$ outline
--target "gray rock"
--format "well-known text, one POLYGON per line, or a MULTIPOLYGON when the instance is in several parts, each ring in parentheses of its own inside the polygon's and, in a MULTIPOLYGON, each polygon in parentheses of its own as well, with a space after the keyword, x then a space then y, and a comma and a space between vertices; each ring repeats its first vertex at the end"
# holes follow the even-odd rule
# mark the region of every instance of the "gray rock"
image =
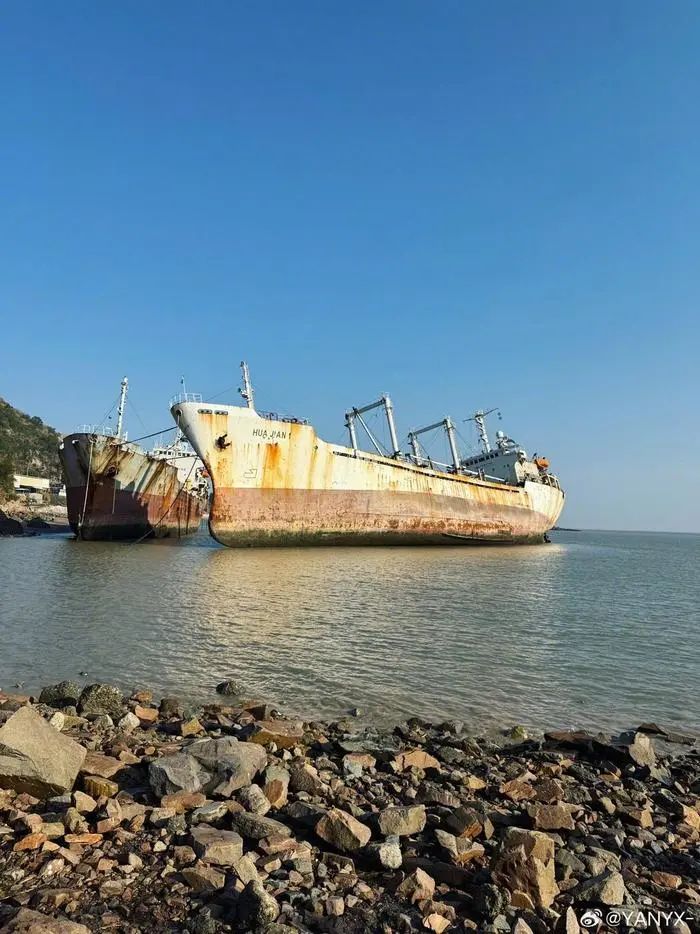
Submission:
POLYGON ((625 749, 632 761, 641 766, 653 767, 656 763, 656 752, 652 741, 647 734, 638 732, 628 732, 620 735, 616 743, 620 747, 625 749))
POLYGON ((8 516, 3 510, 0 510, 0 536, 19 536, 24 534, 24 530, 22 524, 17 520, 8 516))
POLYGON ((313 796, 322 796, 327 791, 328 787, 320 777, 316 768, 309 763, 298 762, 291 765, 290 772, 290 779, 289 786, 292 791, 297 792, 305 792, 313 796))
POLYGON ((235 696, 243 694, 243 687, 238 683, 232 680, 225 680, 216 685, 216 692, 221 695, 226 696, 235 696))
POLYGON ((455 808, 459 807, 461 803, 460 799, 446 788, 434 782, 423 782, 418 789, 417 800, 422 803, 429 804, 439 804, 446 807, 455 808))
POLYGON ((232 814, 231 819, 232 826, 245 838, 257 841, 269 836, 276 835, 287 837, 291 837, 291 830, 284 824, 271 818, 256 814, 241 812, 232 814))
POLYGON ((223 819, 228 813, 228 807, 226 802, 211 802, 192 810, 190 817, 190 821, 192 825, 215 822, 223 819))
POLYGON ((367 849, 380 865, 389 869, 397 869, 401 867, 402 863, 402 854, 398 836, 389 836, 383 841, 376 843, 370 843, 367 849))
POLYGON ((199 893, 212 892, 223 888, 225 884, 226 878, 225 874, 205 863, 199 863, 182 869, 181 873, 183 877, 192 890, 199 893))
POLYGON ((556 922, 555 929, 556 934, 580 934, 581 929, 579 924, 577 915, 573 908, 569 906, 556 922))
POLYGON ((179 698, 175 697, 165 697, 161 699, 159 707, 159 714, 162 719, 167 719, 182 716, 183 709, 179 698))
POLYGON ((126 733, 130 733, 141 726, 138 717, 129 710, 118 722, 119 729, 126 733))
POLYGON ((280 908, 275 898, 266 892, 261 882, 257 880, 252 880, 245 887, 239 898, 237 905, 237 920, 250 927, 257 929, 276 921, 280 913, 280 908))
POLYGON ((575 897, 577 901, 592 902, 597 902, 604 905, 613 906, 622 905, 625 899, 626 891, 624 880, 620 872, 614 871, 607 871, 597 876, 584 880, 575 890, 575 897))
POLYGON ((260 880, 260 876, 253 859, 249 856, 244 856, 238 860, 233 868, 236 877, 245 885, 254 880, 260 880))
POLYGON ((322 806, 307 802, 301 801, 294 801, 287 805, 285 809, 285 814, 292 820, 297 822, 307 828, 315 827, 321 817, 327 813, 327 809, 322 806))
POLYGON ((158 758, 149 764, 149 781, 155 794, 159 797, 179 791, 197 792, 201 790, 211 777, 198 761, 184 752, 158 758))
POLYGON ((426 808, 422 805, 414 806, 390 807, 381 812, 378 817, 379 829, 384 836, 406 836, 419 833, 424 829, 426 822, 426 808))
POLYGON ((25 706, 13 713, 0 729, 0 787, 28 793, 40 798, 45 798, 70 792, 86 756, 86 749, 74 741, 55 730, 33 708, 25 706))
POLYGON ((585 865, 588 871, 588 875, 597 876, 601 874, 608 869, 621 870, 621 859, 617 854, 600 847, 591 847, 589 853, 584 854, 581 858, 585 865))
POLYGON ((124 704, 122 694, 114 685, 95 683, 85 687, 79 697, 77 706, 79 713, 84 715, 91 714, 105 714, 111 717, 116 721, 120 719, 124 711, 124 704))
POLYGON ((555 870, 556 878, 565 880, 570 878, 573 875, 579 875, 585 872, 586 867, 583 861, 570 851, 560 847, 555 854, 555 870))
POLYGON ((191 830, 194 851, 206 862, 221 866, 234 866, 243 854, 243 839, 237 832, 222 830, 206 825, 200 825, 191 830))
POLYGON ((214 912, 211 907, 205 906, 200 911, 189 924, 189 930, 194 934, 216 934, 221 929, 214 916, 214 912))
POLYGON ((255 775, 263 769, 267 762, 267 754, 260 744, 241 742, 231 736, 216 739, 204 739, 193 742, 186 748, 187 754, 195 758, 213 777, 208 786, 208 790, 216 789, 218 793, 228 795, 250 784, 255 775))
POLYGON ((246 810, 259 815, 264 815, 270 810, 271 804, 260 786, 255 784, 252 784, 246 788, 241 789, 238 795, 238 800, 246 809, 246 810))
POLYGON ((71 681, 67 680, 56 684, 42 688, 39 698, 39 702, 48 706, 55 708, 60 708, 77 704, 78 699, 81 693, 81 689, 79 685, 71 681))

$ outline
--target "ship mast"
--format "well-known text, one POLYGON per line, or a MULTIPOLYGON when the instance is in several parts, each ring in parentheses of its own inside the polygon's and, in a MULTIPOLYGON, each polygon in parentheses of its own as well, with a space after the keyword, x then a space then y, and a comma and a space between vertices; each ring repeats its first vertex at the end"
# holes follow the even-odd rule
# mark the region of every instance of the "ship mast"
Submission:
POLYGON ((123 421, 125 406, 128 389, 128 378, 124 377, 121 382, 120 396, 117 413, 116 436, 119 440, 122 436, 123 421))
POLYGON ((497 411, 496 407, 486 411, 479 410, 470 418, 464 421, 475 421, 484 452, 488 454, 492 450, 489 438, 487 433, 485 421, 486 416, 496 411, 497 411))
POLYGON ((246 401, 248 408, 254 409, 254 392, 250 377, 249 369, 247 363, 242 360, 240 366, 242 371, 243 387, 238 389, 242 398, 246 401))
POLYGON ((362 417, 363 414, 377 408, 384 408, 388 426, 392 450, 390 456, 397 459, 401 453, 399 446, 393 411, 393 405, 389 396, 385 394, 377 401, 359 408, 354 407, 346 412, 346 427, 349 433, 351 446, 354 450, 358 449, 355 421, 358 420, 364 429, 373 445, 379 454, 386 455, 373 435, 362 417))
POLYGON ((419 463, 421 458, 421 450, 417 439, 419 435, 433 430, 439 428, 443 428, 446 433, 450 449, 454 470, 459 472, 460 466, 460 455, 457 447, 455 427, 452 419, 448 416, 443 420, 424 427, 409 432, 408 437, 416 462, 419 463))

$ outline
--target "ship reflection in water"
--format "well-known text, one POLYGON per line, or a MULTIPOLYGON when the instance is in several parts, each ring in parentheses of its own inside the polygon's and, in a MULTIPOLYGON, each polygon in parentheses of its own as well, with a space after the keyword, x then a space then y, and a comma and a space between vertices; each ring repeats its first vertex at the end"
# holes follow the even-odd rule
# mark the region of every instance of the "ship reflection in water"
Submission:
POLYGON ((28 691, 65 678, 118 681, 125 688, 140 686, 193 699, 211 699, 216 682, 226 676, 241 682, 250 693, 309 716, 340 714, 354 707, 389 720, 417 713, 437 720, 455 716, 476 727, 521 722, 531 725, 627 726, 647 718, 693 730, 700 726, 700 712, 678 698, 694 698, 700 658, 696 637, 700 588, 694 569, 700 556, 700 536, 605 533, 554 533, 554 543, 525 549, 433 548, 222 549, 203 532, 185 541, 137 547, 97 542, 88 549, 64 537, 6 541, 0 571, 0 591, 14 594, 0 609, 3 650, 0 656, 0 687, 23 681, 28 691))

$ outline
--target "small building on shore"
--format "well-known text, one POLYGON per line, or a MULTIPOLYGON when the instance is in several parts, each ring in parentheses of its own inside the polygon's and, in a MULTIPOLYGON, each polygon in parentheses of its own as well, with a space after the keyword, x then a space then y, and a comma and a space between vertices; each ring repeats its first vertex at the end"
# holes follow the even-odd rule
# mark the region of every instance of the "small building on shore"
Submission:
POLYGON ((25 496, 33 499, 39 497, 42 501, 44 497, 54 497, 65 498, 65 487, 62 483, 45 478, 28 475, 14 474, 14 488, 16 495, 25 496))

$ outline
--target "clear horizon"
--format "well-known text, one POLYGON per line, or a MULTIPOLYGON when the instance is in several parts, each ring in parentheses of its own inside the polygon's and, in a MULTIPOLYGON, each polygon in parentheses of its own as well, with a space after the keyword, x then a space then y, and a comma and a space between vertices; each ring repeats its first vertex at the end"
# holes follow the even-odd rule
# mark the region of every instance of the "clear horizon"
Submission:
POLYGON ((690 2, 572 6, 546 2, 536 7, 383 2, 344 9, 309 0, 295 9, 276 1, 260 10, 213 0, 203 9, 161 2, 97 7, 82 0, 63 8, 13 0, 3 8, 0 54, 5 140, 0 254, 3 368, 0 392, 12 405, 66 432, 99 419, 115 400, 122 375, 130 376, 129 430, 134 437, 169 425, 167 403, 184 373, 188 389, 236 403, 240 359, 250 362, 260 407, 303 415, 327 441, 342 440, 344 410, 390 392, 404 440, 407 430, 451 414, 467 448, 475 440, 463 419, 478 408, 500 407, 503 429, 532 451, 547 454, 568 495, 561 525, 591 530, 700 532, 700 504, 693 491, 700 461, 698 267, 700 132, 698 128, 700 9, 690 2))

